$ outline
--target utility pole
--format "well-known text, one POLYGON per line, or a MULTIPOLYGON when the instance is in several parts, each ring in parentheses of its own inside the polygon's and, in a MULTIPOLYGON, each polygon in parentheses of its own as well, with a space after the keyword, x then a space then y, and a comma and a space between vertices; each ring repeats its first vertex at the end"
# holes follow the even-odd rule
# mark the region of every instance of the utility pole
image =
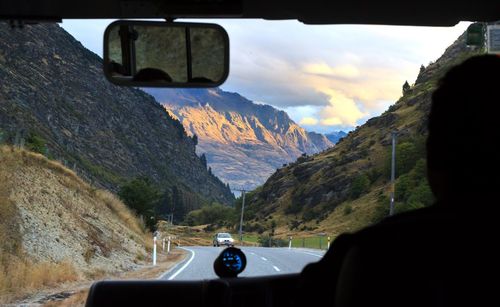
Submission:
POLYGON ((242 230, 243 222, 244 211, 245 203, 245 196, 246 190, 243 189, 239 190, 236 191, 240 191, 242 194, 242 204, 240 220, 239 230, 240 244, 243 240, 243 234, 242 230))
POLYGON ((396 132, 392 132, 392 148, 391 169, 391 186, 390 205, 389 216, 392 216, 394 213, 394 207, 395 187, 395 168, 396 148, 396 132))

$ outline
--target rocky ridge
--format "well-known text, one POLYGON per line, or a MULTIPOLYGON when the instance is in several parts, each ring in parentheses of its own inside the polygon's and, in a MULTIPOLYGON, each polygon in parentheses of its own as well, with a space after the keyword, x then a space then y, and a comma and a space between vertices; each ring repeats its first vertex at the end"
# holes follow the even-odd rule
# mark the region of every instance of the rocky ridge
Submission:
POLYGON ((303 154, 314 154, 334 145, 324 135, 306 131, 290 119, 286 112, 278 110, 268 105, 262 105, 256 104, 236 93, 227 92, 219 89, 159 90, 151 89, 149 91, 170 112, 181 121, 188 134, 197 136, 198 142, 197 151, 199 155, 205 154, 208 162, 214 173, 235 188, 253 188, 263 183, 267 177, 279 167, 294 160, 303 154))
POLYGON ((230 204, 234 198, 226 184, 211 174, 195 152, 195 144, 177 120, 171 118, 151 96, 138 89, 115 86, 107 81, 102 73, 101 60, 98 56, 85 48, 57 24, 28 25, 21 29, 12 29, 5 23, 0 23, 0 129, 3 133, 3 141, 9 143, 20 143, 34 133, 46 141, 46 154, 50 157, 59 160, 95 185, 115 191, 126 181, 137 176, 148 176, 163 189, 168 191, 174 186, 203 200, 230 204))

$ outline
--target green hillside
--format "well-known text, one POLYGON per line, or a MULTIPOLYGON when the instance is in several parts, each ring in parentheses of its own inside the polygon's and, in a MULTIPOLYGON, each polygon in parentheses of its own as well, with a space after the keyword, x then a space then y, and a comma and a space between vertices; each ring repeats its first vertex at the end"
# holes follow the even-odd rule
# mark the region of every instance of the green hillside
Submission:
POLYGON ((426 180, 425 141, 427 130, 427 116, 430 109, 431 95, 439 80, 449 68, 474 55, 481 54, 483 50, 473 49, 465 45, 465 33, 451 45, 437 61, 421 68, 415 84, 404 88, 402 97, 383 114, 370 120, 350 133, 333 148, 312 156, 303 156, 287 166, 277 170, 264 185, 246 195, 246 230, 269 229, 272 223, 278 224, 276 234, 280 236, 293 235, 315 235, 322 232, 335 236, 343 232, 356 230, 384 218, 388 213, 390 189, 390 167, 391 135, 393 131, 397 132, 396 187, 396 213, 429 205, 433 202, 433 197, 426 180))

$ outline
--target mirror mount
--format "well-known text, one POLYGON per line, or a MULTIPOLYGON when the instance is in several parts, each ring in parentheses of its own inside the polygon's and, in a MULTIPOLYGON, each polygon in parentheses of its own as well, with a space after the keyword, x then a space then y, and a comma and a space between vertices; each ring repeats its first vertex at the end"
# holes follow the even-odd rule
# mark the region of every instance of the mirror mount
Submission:
POLYGON ((216 87, 223 83, 228 76, 229 68, 229 41, 226 31, 221 27, 215 24, 193 23, 175 23, 173 18, 166 18, 166 22, 134 21, 116 21, 109 25, 105 32, 104 39, 104 73, 110 82, 120 85, 143 87, 216 87))
POLYGON ((135 31, 126 25, 121 25, 118 32, 120 39, 122 63, 124 73, 130 75, 136 75, 135 67, 136 69, 135 56, 136 58, 135 49, 135 42, 138 36, 136 31, 135 31))

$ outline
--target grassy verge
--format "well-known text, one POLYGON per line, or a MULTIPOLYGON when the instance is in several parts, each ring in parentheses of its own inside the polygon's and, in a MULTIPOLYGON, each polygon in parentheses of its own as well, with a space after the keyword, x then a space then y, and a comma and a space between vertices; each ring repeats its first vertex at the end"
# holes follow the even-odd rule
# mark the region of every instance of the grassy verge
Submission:
POLYGON ((327 249, 327 238, 326 236, 324 237, 302 237, 292 238, 292 247, 297 248, 302 248, 323 249, 327 249))
MULTIPOLYGON (((255 234, 247 234, 243 235, 243 242, 257 244, 259 236, 255 234)), ((236 238, 239 240, 239 237, 236 238)))
MULTIPOLYGON (((88 290, 94 281, 90 280, 80 281, 81 282, 61 286, 46 291, 40 295, 24 301, 22 303, 31 304, 43 304, 44 307, 59 307, 80 306, 84 306, 88 294, 88 290), (61 300, 57 298, 65 295, 66 298, 61 300)), ((130 280, 142 280, 155 279, 170 269, 176 264, 182 261, 187 256, 186 252, 180 249, 174 249, 169 255, 160 253, 158 256, 158 261, 156 266, 149 265, 145 266, 140 269, 121 273, 122 274, 106 275, 101 276, 97 279, 130 280)))

